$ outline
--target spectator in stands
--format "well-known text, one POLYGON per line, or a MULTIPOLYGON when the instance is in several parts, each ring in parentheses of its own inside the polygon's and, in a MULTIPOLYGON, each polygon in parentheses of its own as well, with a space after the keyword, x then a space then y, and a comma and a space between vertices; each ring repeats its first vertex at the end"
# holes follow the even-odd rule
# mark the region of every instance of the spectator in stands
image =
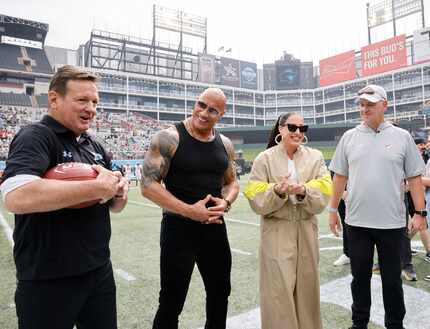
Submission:
POLYGON ((231 262, 231 254, 223 215, 229 210, 239 191, 239 185, 235 177, 234 164, 234 148, 230 140, 217 132, 214 127, 225 113, 226 96, 219 88, 208 88, 197 99, 192 116, 170 128, 161 131, 153 137, 150 148, 144 159, 141 189, 143 196, 163 207, 163 215, 160 242, 161 248, 161 286, 158 309, 153 324, 153 329, 178 329, 178 319, 184 304, 194 266, 197 265, 204 282, 206 294, 206 328, 226 329, 227 304, 231 288, 230 280, 231 262), (206 222, 213 225, 200 225, 206 222))
POLYGON ((331 191, 331 179, 321 152, 302 145, 308 126, 304 124, 304 118, 296 112, 280 115, 273 129, 266 150, 258 155, 253 164, 249 182, 244 193, 254 211, 262 217, 261 227, 262 233, 260 249, 260 284, 262 329, 282 329, 287 327, 291 329, 321 329, 319 273, 318 266, 319 251, 316 214, 321 213, 327 205, 331 191))
POLYGON ((39 122, 21 129, 12 142, 6 167, 0 188, 7 209, 15 214, 14 243, 14 256, 18 279, 15 300, 19 329, 52 328, 71 328, 76 324, 78 328, 91 329, 117 329, 116 308, 116 290, 110 258, 109 243, 111 230, 109 211, 120 212, 126 204, 128 185, 119 173, 110 171, 110 161, 101 145, 86 133, 96 113, 95 108, 99 99, 96 84, 96 77, 92 74, 70 66, 63 66, 53 77, 49 87, 49 114, 39 122), (92 164, 98 175, 95 180, 81 181, 69 181, 51 180, 42 178, 45 172, 59 163, 72 161, 92 164), (71 206, 96 199, 104 201, 92 206, 79 209, 67 209, 71 206))
POLYGON ((352 312, 353 329, 366 329, 370 315, 371 299, 370 284, 375 244, 377 249, 382 281, 385 312, 385 326, 389 329, 402 329, 405 310, 401 276, 401 248, 399 242, 404 232, 406 210, 401 198, 404 194, 402 181, 407 178, 414 203, 417 209, 409 224, 411 234, 426 228, 426 215, 421 177, 425 165, 409 133, 384 121, 384 114, 387 109, 387 94, 381 86, 369 85, 358 91, 358 100, 363 123, 347 131, 340 140, 329 168, 335 173, 333 180, 333 195, 330 202, 329 215, 330 228, 335 234, 338 223, 337 208, 348 179, 347 224, 351 270, 353 278, 351 285, 353 303, 352 312))

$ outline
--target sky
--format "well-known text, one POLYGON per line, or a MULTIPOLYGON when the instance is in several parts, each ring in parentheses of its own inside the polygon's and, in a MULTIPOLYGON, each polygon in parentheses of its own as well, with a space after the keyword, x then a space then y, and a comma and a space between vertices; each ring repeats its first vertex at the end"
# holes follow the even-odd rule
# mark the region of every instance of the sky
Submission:
MULTIPOLYGON (((179 10, 207 18, 207 47, 209 53, 257 63, 260 68, 263 63, 272 63, 281 57, 284 51, 303 61, 313 61, 316 66, 320 59, 351 50, 358 50, 369 43, 366 22, 366 3, 376 4, 384 0, 334 0, 322 1, 301 0, 297 1, 279 0, 218 0, 214 1, 194 0, 73 0, 69 2, 54 0, 0 0, 0 13, 17 17, 48 23, 50 28, 46 40, 45 45, 74 49, 89 40, 90 34, 93 28, 152 40, 152 8, 154 3, 169 8, 179 10), (233 50, 229 53, 218 51, 221 47, 233 50), (68 8, 65 3, 71 3, 68 8)), ((418 20, 420 15, 416 14, 397 23, 397 34, 405 33, 409 35, 421 24, 418 20)), ((373 29, 372 42, 380 41, 393 36, 391 24, 373 29)), ((178 34, 160 32, 161 41, 178 44, 178 34)), ((430 0, 424 0, 425 24, 430 27, 430 0)), ((186 39, 187 43, 198 51, 202 49, 203 43, 195 39, 186 39)))

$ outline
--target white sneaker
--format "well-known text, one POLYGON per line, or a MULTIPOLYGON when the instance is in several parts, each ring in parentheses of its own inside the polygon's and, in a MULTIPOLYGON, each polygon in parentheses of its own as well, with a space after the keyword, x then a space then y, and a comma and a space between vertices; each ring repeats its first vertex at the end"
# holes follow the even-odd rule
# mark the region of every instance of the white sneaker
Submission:
POLYGON ((350 264, 350 260, 349 257, 344 254, 343 254, 332 264, 335 266, 340 266, 350 264))

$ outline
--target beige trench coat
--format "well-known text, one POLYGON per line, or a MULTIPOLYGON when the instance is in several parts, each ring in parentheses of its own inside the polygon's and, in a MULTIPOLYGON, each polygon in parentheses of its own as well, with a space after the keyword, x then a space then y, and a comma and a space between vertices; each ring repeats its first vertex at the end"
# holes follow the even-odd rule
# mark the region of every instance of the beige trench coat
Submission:
POLYGON ((321 329, 318 262, 319 257, 318 231, 316 214, 321 213, 327 205, 331 194, 331 179, 320 151, 301 145, 293 156, 299 183, 305 183, 306 195, 302 200, 294 202, 288 195, 284 198, 279 197, 274 191, 273 187, 284 176, 288 175, 288 157, 282 145, 277 145, 261 153, 254 161, 249 182, 244 193, 254 211, 262 216, 260 252, 260 288, 262 329, 321 329))

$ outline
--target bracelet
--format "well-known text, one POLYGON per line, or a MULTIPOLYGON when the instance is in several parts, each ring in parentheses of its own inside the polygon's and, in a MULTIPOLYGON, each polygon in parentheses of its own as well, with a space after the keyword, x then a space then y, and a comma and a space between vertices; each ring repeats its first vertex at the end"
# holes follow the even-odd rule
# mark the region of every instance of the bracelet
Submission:
POLYGON ((338 209, 337 208, 327 207, 328 212, 333 213, 337 213, 338 211, 338 209))
POLYGON ((227 206, 224 211, 226 213, 230 210, 232 205, 230 201, 225 198, 222 199, 227 203, 227 206))

